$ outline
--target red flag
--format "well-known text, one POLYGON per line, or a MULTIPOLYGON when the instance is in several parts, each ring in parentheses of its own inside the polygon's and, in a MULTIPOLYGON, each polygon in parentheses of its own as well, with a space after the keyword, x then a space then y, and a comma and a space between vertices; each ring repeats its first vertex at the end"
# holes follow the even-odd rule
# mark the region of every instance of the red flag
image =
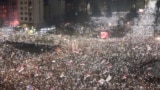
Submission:
POLYGON ((108 32, 103 31, 105 32, 100 32, 100 38, 103 39, 108 39, 109 35, 108 37, 108 32))

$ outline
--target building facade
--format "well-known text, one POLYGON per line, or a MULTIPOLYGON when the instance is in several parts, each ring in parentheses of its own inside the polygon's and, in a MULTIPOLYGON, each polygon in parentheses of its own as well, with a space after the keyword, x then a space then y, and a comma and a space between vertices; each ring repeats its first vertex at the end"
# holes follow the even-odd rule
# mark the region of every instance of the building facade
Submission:
POLYGON ((18 0, 18 12, 19 22, 22 24, 27 24, 36 26, 40 26, 43 22, 44 21, 43 17, 44 19, 43 6, 43 0, 18 0))
POLYGON ((8 26, 17 26, 19 24, 18 17, 18 7, 17 0, 4 0, 0 2, 0 26, 5 26, 3 25, 8 26))
POLYGON ((0 26, 3 26, 4 22, 7 18, 7 2, 0 2, 0 26))
POLYGON ((65 10, 65 0, 44 0, 44 17, 46 24, 58 24, 62 22, 64 18, 65 10))

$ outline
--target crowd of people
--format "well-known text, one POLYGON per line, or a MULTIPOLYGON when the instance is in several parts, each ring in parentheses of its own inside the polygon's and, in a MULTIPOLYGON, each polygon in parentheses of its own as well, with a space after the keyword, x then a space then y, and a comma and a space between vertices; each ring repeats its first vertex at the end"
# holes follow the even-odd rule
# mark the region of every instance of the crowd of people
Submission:
POLYGON ((101 39, 93 38, 77 38, 71 37, 57 36, 56 39, 52 36, 53 42, 47 45, 41 48, 39 43, 33 43, 34 41, 27 43, 29 47, 32 42, 32 46, 35 45, 32 49, 33 50, 38 48, 42 51, 39 53, 29 51, 26 51, 24 46, 28 41, 33 40, 37 40, 32 37, 26 41, 22 41, 25 43, 18 43, 18 39, 10 41, 4 41, 0 43, 0 89, 3 90, 64 90, 97 90, 120 89, 135 89, 139 90, 152 89, 160 89, 159 84, 158 78, 159 80, 158 66, 156 66, 155 61, 157 64, 160 57, 160 42, 156 41, 152 38, 144 39, 134 38, 112 39, 105 40, 101 39))

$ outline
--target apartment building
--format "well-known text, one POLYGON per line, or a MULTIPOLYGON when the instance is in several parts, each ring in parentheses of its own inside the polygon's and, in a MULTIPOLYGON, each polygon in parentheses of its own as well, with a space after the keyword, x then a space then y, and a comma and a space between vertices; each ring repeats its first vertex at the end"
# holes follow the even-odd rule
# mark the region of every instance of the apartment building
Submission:
POLYGON ((19 22, 22 24, 27 24, 36 26, 40 26, 43 22, 44 21, 43 19, 44 15, 43 17, 44 13, 43 12, 43 0, 18 0, 18 12, 19 22))

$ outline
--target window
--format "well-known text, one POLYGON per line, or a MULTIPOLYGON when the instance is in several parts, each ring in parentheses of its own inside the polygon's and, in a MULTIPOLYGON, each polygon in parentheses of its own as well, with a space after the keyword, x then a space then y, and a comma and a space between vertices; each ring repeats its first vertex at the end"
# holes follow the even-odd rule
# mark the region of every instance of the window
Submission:
POLYGON ((23 2, 26 4, 27 4, 27 1, 23 2))
POLYGON ((32 16, 32 14, 33 13, 29 12, 29 16, 32 16))
POLYGON ((26 15, 29 13, 25 12, 25 16, 26 15))
POLYGON ((27 17, 25 17, 25 21, 27 21, 27 17))
POLYGON ((25 7, 25 10, 27 10, 27 7, 25 7))
POLYGON ((23 17, 19 18, 22 20, 23 20, 23 17))
POLYGON ((23 7, 20 7, 21 10, 23 10, 23 7))
POLYGON ((32 21, 32 18, 30 16, 29 21, 32 21))
POLYGON ((30 7, 32 4, 32 2, 30 0, 28 4, 30 7))
POLYGON ((23 12, 21 12, 20 15, 23 15, 23 12))
POLYGON ((20 3, 21 4, 23 4, 22 0, 20 3))

